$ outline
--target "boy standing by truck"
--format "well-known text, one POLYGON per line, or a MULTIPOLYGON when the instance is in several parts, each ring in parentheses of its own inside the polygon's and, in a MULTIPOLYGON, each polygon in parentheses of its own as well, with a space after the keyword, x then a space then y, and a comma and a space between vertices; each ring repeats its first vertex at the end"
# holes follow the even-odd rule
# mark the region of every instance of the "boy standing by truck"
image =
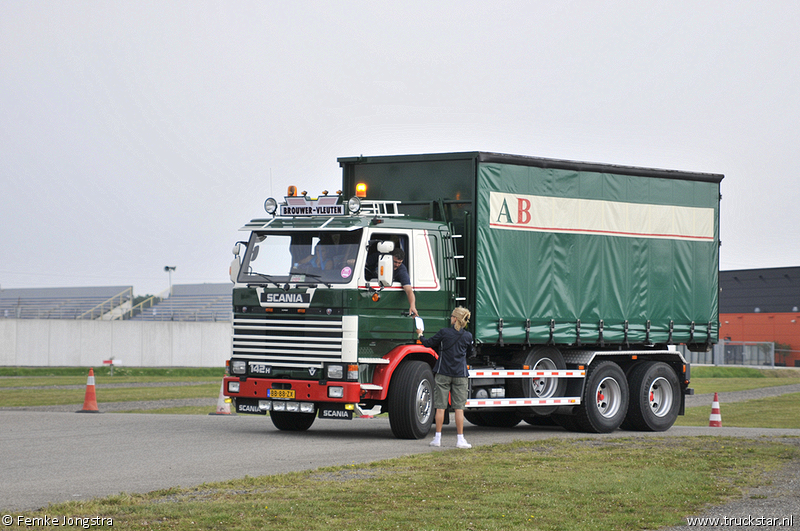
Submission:
POLYGON ((436 412, 435 416, 436 430, 434 438, 429 445, 437 447, 441 446, 441 433, 448 402, 449 395, 456 414, 457 448, 472 448, 463 436, 464 410, 468 393, 468 372, 466 360, 467 351, 472 343, 472 334, 465 330, 471 314, 467 309, 459 306, 453 310, 450 317, 451 327, 442 329, 429 339, 424 340, 422 330, 417 329, 417 333, 421 343, 426 347, 437 349, 439 356, 433 369, 435 376, 434 405, 436 412))

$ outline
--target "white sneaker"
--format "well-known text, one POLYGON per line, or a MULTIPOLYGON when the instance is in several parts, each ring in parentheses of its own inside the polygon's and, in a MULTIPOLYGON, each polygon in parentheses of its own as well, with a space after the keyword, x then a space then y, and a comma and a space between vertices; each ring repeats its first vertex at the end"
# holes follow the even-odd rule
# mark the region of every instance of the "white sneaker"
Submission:
POLYGON ((435 439, 429 443, 430 446, 435 447, 441 447, 441 442, 442 441, 435 439))
POLYGON ((465 440, 457 442, 457 448, 463 449, 467 449, 472 448, 472 445, 470 444, 465 440))

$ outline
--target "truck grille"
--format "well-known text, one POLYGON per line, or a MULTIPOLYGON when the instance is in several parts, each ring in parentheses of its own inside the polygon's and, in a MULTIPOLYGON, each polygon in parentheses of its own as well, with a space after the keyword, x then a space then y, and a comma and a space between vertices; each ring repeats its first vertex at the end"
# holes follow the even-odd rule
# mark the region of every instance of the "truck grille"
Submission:
POLYGON ((342 316, 325 319, 318 316, 262 315, 233 316, 233 356, 244 357, 277 366, 298 367, 320 366, 324 363, 335 362, 355 362, 357 346, 356 334, 357 330, 357 316, 342 316))

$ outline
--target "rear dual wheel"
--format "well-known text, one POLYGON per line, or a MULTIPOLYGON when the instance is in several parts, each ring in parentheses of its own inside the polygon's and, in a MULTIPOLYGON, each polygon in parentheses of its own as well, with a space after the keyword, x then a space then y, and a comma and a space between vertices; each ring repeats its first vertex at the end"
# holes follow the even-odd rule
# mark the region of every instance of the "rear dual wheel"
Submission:
POLYGON ((644 362, 634 367, 629 376, 629 382, 631 393, 626 419, 621 426, 625 429, 644 431, 664 431, 670 428, 677 419, 680 406, 680 386, 677 374, 670 366, 662 362, 644 362))
POLYGON ((616 430, 622 423, 628 411, 629 393, 628 384, 624 373, 618 365, 611 361, 600 361, 590 366, 587 376, 581 406, 577 408, 573 419, 568 422, 569 426, 576 428, 580 431, 595 433, 607 433, 616 430))

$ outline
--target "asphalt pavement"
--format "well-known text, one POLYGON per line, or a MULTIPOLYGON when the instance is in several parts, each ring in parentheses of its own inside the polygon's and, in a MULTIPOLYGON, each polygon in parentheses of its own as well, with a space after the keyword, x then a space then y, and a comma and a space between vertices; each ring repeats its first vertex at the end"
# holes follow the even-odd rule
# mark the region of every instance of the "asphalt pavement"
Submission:
MULTIPOLYGON (((0 479, 0 508, 5 512, 37 509, 53 503, 107 496, 122 492, 141 493, 172 487, 190 487, 209 482, 314 469, 319 467, 355 464, 414 454, 455 449, 455 425, 444 426, 442 449, 428 447, 428 440, 398 440, 392 435, 387 417, 340 420, 317 420, 308 432, 298 433, 277 431, 267 417, 243 415, 222 416, 53 412, 0 410, 0 453, 3 457, 0 479)), ((617 431, 611 434, 572 433, 556 427, 536 427, 523 423, 511 429, 483 428, 469 425, 466 430, 467 439, 475 446, 523 440, 554 438, 680 436, 712 435, 746 437, 779 436, 800 436, 800 430, 732 428, 674 427, 666 432, 652 433, 617 431)))

